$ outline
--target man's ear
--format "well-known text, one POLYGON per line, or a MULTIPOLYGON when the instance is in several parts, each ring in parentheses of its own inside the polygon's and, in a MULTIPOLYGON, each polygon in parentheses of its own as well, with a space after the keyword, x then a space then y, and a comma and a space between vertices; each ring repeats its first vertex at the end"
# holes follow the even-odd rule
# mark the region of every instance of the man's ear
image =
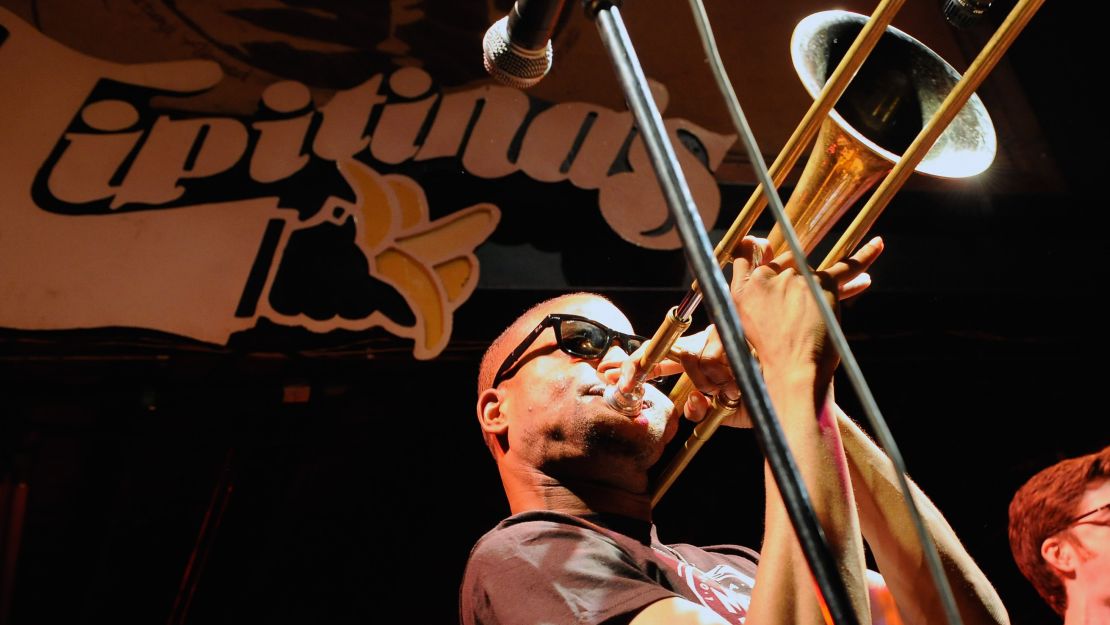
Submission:
POLYGON ((1041 556, 1050 566, 1063 573, 1068 573, 1073 572, 1077 564, 1076 560, 1077 556, 1074 546, 1071 542, 1063 538, 1057 533, 1044 540, 1041 546, 1041 556))
POLYGON ((483 432, 496 436, 503 436, 508 428, 508 415, 502 410, 503 404, 500 390, 492 388, 484 391, 480 394, 477 403, 477 415, 483 432))

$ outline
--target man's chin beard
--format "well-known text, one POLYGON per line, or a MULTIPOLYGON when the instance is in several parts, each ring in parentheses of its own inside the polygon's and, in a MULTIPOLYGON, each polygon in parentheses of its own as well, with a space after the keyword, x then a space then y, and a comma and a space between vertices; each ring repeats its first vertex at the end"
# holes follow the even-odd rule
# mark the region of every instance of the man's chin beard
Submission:
POLYGON ((616 430, 603 427, 593 427, 586 433, 585 440, 588 455, 614 457, 631 460, 638 466, 646 470, 656 460, 657 451, 649 438, 638 440, 631 440, 616 430))

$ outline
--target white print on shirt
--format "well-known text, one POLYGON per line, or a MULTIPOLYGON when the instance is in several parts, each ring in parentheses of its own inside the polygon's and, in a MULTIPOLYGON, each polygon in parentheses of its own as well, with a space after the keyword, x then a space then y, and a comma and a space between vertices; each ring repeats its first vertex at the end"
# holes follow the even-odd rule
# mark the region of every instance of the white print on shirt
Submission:
POLYGON ((750 602, 750 595, 755 579, 724 563, 716 566, 708 572, 704 572, 657 549, 656 554, 682 577, 702 605, 711 609, 730 623, 737 625, 743 625, 750 602))

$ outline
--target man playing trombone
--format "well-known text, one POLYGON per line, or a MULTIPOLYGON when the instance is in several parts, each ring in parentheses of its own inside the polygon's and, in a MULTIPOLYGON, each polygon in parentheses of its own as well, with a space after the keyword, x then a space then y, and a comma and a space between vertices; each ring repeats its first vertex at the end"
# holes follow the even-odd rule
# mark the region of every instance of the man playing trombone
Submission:
MULTIPOLYGON (((604 399, 607 386, 627 391, 640 361, 630 356, 644 344, 616 306, 600 296, 578 293, 550 299, 525 312, 491 344, 480 365, 477 414, 487 444, 496 461, 512 514, 478 542, 470 555, 459 598, 463 625, 508 625, 580 623, 685 624, 824 623, 821 603, 774 481, 766 470, 765 530, 760 554, 735 546, 702 548, 661 543, 651 522, 651 498, 647 474, 677 430, 677 412, 664 394, 647 384, 641 411, 631 416, 611 408, 604 399)), ((905 623, 943 623, 944 619, 888 458, 833 402, 831 383, 837 360, 814 300, 785 255, 763 265, 752 260, 771 256, 765 242, 746 237, 734 263, 731 294, 749 341, 759 357, 766 387, 860 623, 871 623, 863 540, 867 541, 905 623)), ((1008 623, 999 597, 936 508, 918 491, 915 497, 938 547, 964 623, 1008 623)), ((678 341, 671 357, 657 365, 651 377, 686 372, 697 389, 682 407, 686 417, 699 422, 707 412, 707 393, 738 397, 737 385, 713 327, 678 341)), ((883 249, 877 238, 849 258, 820 273, 829 299, 852 296, 869 286, 867 270, 883 249)), ((742 412, 730 425, 744 426, 742 412)))

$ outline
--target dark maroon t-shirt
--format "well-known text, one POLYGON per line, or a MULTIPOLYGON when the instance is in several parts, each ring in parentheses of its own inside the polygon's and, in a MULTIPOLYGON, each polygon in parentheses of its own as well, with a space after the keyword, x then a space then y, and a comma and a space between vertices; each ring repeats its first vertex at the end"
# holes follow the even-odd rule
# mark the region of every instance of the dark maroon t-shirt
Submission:
POLYGON ((752 550, 732 544, 699 548, 686 544, 664 545, 658 541, 652 524, 622 517, 602 516, 579 517, 548 511, 534 511, 511 516, 481 538, 472 550, 460 591, 460 620, 463 625, 543 625, 625 623, 650 604, 661 599, 680 596, 709 607, 733 624, 743 623, 750 600, 758 555, 752 550))

